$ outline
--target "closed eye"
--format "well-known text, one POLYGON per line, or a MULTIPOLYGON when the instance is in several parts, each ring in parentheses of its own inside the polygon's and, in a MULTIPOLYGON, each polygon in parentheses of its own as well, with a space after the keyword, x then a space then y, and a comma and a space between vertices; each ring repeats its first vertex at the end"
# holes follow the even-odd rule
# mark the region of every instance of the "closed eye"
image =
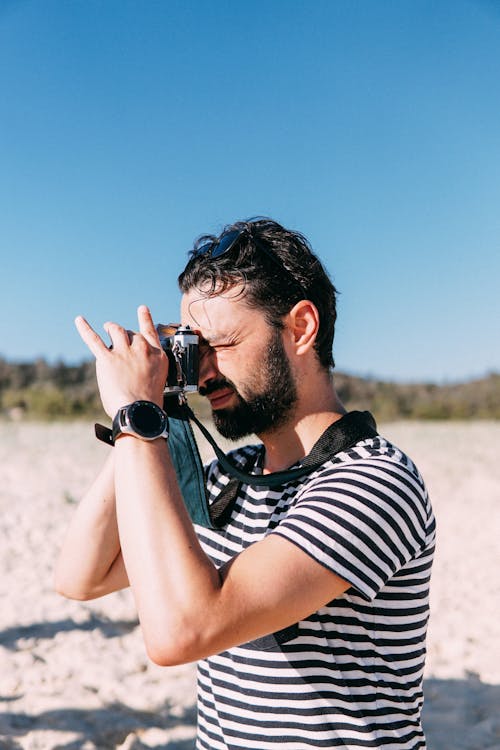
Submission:
POLYGON ((230 340, 226 341, 219 341, 211 343, 205 342, 200 343, 200 358, 204 357, 210 352, 220 353, 234 348, 237 344, 236 340, 230 340))
POLYGON ((229 341, 222 342, 218 342, 214 344, 212 344, 212 348, 217 351, 225 349, 231 348, 237 345, 238 342, 235 340, 227 340, 229 341))

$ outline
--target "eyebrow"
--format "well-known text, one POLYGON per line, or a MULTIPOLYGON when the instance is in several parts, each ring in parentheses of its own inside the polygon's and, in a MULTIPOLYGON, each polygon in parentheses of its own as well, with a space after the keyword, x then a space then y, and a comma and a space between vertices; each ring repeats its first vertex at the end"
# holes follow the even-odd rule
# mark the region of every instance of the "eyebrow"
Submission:
POLYGON ((218 344, 222 344, 233 340, 238 334, 238 329, 231 329, 231 330, 224 332, 223 331, 207 332, 207 335, 202 335, 200 332, 200 339, 208 344, 208 345, 213 346, 218 344))
POLYGON ((214 334, 200 335, 201 339, 210 345, 214 344, 229 338, 228 334, 225 335, 221 333, 215 332, 214 334))

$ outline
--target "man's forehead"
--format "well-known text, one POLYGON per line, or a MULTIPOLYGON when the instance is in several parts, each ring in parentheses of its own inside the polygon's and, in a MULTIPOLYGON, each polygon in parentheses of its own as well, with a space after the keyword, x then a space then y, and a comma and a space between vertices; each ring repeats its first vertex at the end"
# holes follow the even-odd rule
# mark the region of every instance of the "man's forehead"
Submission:
POLYGON ((208 335, 213 336, 215 332, 220 333, 228 327, 238 321, 243 321, 256 312, 246 304, 242 295, 228 292, 223 294, 210 296, 193 288, 183 296, 181 302, 181 316, 183 324, 202 330, 208 340, 208 335))

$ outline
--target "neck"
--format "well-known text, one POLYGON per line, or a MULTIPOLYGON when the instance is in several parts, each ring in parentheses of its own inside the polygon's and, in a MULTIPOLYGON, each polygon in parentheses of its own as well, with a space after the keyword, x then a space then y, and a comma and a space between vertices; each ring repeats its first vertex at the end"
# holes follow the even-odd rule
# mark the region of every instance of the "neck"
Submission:
POLYGON ((315 394, 313 407, 309 402, 297 403, 294 411, 287 423, 273 431, 259 436, 265 448, 265 461, 264 472, 269 473, 284 470, 297 462, 310 452, 315 443, 328 427, 343 416, 346 412, 332 385, 321 399, 315 394))

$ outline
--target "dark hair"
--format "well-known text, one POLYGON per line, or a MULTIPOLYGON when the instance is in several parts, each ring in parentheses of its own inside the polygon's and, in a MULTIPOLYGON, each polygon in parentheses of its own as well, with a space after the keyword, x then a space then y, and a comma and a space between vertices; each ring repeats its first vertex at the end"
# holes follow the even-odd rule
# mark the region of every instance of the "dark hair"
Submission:
POLYGON ((188 262, 178 280, 180 289, 184 294, 194 287, 207 287, 206 294, 211 296, 219 294, 243 282, 246 302, 251 306, 263 310, 269 323, 275 327, 283 328, 282 319, 300 299, 309 299, 319 311, 319 327, 315 348, 321 365, 325 368, 333 368, 332 348, 336 316, 336 290, 323 266, 312 250, 308 241, 301 233, 288 230, 273 220, 259 217, 226 226, 220 236, 202 235, 195 243, 188 262), (240 235, 227 252, 212 258, 211 251, 225 234, 240 231, 240 235))

